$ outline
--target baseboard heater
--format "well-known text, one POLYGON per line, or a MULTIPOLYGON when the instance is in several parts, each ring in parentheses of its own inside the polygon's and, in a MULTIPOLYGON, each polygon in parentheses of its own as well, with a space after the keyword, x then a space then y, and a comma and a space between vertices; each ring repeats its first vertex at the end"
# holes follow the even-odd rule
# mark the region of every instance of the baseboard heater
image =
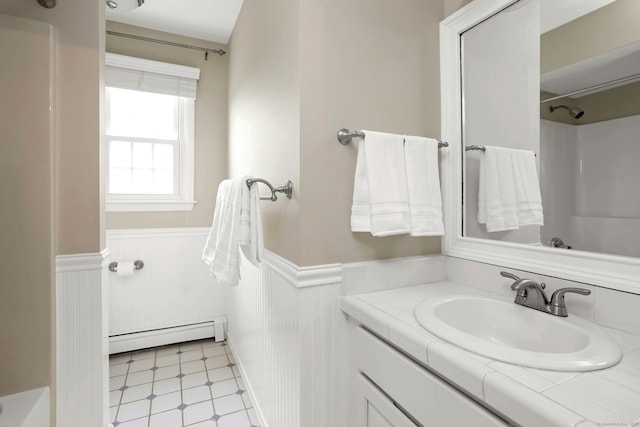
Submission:
POLYGON ((216 342, 225 341, 226 320, 226 316, 221 316, 213 319, 212 321, 174 327, 109 336, 109 354, 114 354, 176 343, 209 338, 214 338, 216 342))

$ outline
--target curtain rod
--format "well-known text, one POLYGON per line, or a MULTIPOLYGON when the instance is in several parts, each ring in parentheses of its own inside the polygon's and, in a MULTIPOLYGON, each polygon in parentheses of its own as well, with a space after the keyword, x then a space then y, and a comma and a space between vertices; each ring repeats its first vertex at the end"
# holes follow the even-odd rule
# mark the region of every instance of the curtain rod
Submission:
POLYGON ((205 60, 208 60, 209 53, 215 53, 221 56, 227 53, 222 49, 210 49, 197 46, 162 40, 140 36, 129 34, 111 31, 107 30, 105 34, 121 37, 144 41, 161 44, 177 47, 190 49, 197 50, 205 52, 205 60))
POLYGON ((640 73, 613 80, 612 81, 596 85, 583 89, 545 99, 540 101, 540 104, 571 96, 589 92, 598 89, 606 88, 607 87, 617 85, 624 83, 630 83, 640 79, 640 73))

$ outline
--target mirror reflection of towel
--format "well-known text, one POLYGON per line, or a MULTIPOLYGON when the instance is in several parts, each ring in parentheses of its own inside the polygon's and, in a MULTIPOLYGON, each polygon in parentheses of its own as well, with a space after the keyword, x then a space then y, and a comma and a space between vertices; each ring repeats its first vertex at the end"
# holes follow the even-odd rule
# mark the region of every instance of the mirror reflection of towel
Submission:
POLYGON ((514 230, 526 225, 543 225, 543 211, 539 184, 535 161, 535 155, 532 151, 511 149, 500 147, 485 145, 485 151, 480 160, 479 180, 478 211, 477 219, 479 223, 485 224, 488 232, 514 230))

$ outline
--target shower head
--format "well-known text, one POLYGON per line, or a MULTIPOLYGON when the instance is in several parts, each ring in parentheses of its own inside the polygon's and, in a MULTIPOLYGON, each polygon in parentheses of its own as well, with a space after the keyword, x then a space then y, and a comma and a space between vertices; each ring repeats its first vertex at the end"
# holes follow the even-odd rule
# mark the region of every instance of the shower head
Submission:
POLYGON ((581 118, 584 114, 583 110, 577 107, 573 107, 564 105, 560 105, 558 106, 551 106, 550 105, 549 110, 553 113, 555 109, 561 108, 563 109, 567 109, 572 118, 578 119, 581 118))

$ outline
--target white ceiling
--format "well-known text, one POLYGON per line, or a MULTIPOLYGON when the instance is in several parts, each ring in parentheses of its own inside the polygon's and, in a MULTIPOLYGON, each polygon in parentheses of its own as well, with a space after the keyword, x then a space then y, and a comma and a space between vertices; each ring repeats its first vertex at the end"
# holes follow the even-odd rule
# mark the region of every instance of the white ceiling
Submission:
POLYGON ((106 19, 127 24, 224 44, 228 43, 244 0, 146 0, 141 7, 126 11, 113 10, 107 7, 106 19))
MULTIPOLYGON (((121 11, 106 8, 107 12, 106 16, 108 20, 220 43, 227 45, 244 0, 146 0, 142 6, 129 11, 121 11)), ((541 0, 541 34, 615 1, 610 0, 541 0)), ((114 0, 129 3, 136 0, 114 0)))
POLYGON ((541 34, 566 23, 615 1, 616 0, 541 0, 541 34))
MULTIPOLYGON (((639 41, 571 65, 541 75, 541 90, 557 94, 565 94, 635 75, 640 75, 640 41, 639 41)), ((612 88, 619 85, 613 85, 584 93, 572 97, 576 98, 612 88)), ((640 79, 636 78, 623 82, 627 84, 640 79)))
MULTIPOLYGON (((145 0, 142 6, 126 11, 113 10, 107 7, 106 16, 108 20, 224 44, 228 44, 244 0, 145 0)), ((629 66, 637 66, 639 54, 637 49, 620 51, 607 58, 600 58, 545 75, 542 79, 543 89, 555 93, 566 93, 576 89, 616 78, 629 73, 629 66), (598 70, 595 76, 589 76, 589 71, 592 67, 598 70), (610 61, 609 66, 602 63, 606 60, 610 61)), ((546 32, 615 1, 615 0, 541 0, 541 33, 546 32)), ((121 9, 127 7, 127 3, 134 3, 138 0, 114 0, 121 3, 121 9)))
MULTIPOLYGON (((541 89, 548 92, 559 94, 565 94, 602 84, 637 74, 640 69, 640 41, 580 62, 541 75, 541 89)), ((616 0, 541 0, 541 33, 548 31, 615 1, 616 0)), ((616 86, 609 86, 600 90, 609 89, 616 86)), ((582 94, 585 95, 594 93, 598 90, 582 94)))

